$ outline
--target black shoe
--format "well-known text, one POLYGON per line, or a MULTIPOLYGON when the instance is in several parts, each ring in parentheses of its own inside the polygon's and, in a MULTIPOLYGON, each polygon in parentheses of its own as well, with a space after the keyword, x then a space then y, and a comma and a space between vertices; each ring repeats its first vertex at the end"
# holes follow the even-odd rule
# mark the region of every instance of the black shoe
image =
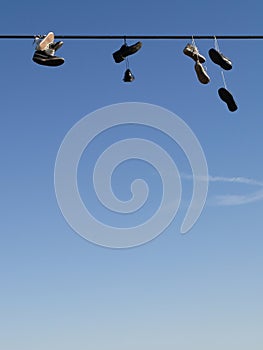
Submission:
POLYGON ((209 50, 209 55, 211 59, 214 63, 219 65, 222 68, 226 70, 231 70, 232 68, 232 64, 230 60, 221 53, 213 48, 209 50))
POLYGON ((64 62, 64 58, 59 57, 51 55, 50 55, 44 51, 35 51, 35 52, 32 59, 35 63, 42 65, 49 66, 59 66, 63 64, 64 62))
POLYGON ((142 47, 142 43, 140 42, 138 42, 134 44, 130 46, 129 46, 126 44, 122 45, 120 49, 117 51, 113 53, 113 57, 116 63, 119 63, 123 61, 126 57, 135 53, 142 47))
POLYGON ((229 110, 232 112, 236 111, 238 108, 231 93, 227 90, 224 88, 220 88, 218 91, 219 96, 227 105, 229 110))
POLYGON ((49 45, 49 49, 57 51, 58 49, 62 47, 63 43, 63 41, 58 41, 60 42, 54 42, 50 44, 49 45))
POLYGON ((132 82, 135 78, 131 71, 129 70, 131 69, 127 69, 125 72, 123 80, 125 82, 132 82))

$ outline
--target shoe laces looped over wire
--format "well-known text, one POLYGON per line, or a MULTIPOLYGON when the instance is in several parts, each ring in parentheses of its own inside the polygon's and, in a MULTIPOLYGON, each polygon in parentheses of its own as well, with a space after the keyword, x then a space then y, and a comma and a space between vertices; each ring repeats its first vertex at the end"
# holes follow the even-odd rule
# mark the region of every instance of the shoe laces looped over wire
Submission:
POLYGON ((194 36, 192 34, 192 45, 195 47, 197 47, 194 39, 194 36))
POLYGON ((38 41, 43 39, 45 36, 43 35, 38 35, 40 34, 36 35, 35 34, 34 39, 32 45, 35 45, 38 41))
POLYGON ((214 43, 215 51, 216 49, 219 53, 220 51, 218 41, 215 35, 214 38, 214 43))

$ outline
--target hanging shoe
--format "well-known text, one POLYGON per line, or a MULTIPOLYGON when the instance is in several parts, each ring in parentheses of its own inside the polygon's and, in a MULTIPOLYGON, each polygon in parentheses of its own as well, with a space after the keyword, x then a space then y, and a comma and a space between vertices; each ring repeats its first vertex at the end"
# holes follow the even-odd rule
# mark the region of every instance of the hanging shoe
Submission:
POLYGON ((231 93, 226 89, 224 88, 220 88, 218 91, 219 97, 227 104, 229 111, 233 112, 237 110, 238 108, 231 93))
POLYGON ((132 82, 135 78, 131 71, 129 70, 131 69, 126 69, 123 80, 125 82, 132 82))
POLYGON ((210 82, 210 78, 207 73, 203 66, 202 65, 198 60, 197 62, 196 62, 194 67, 199 81, 203 84, 208 84, 210 82))
POLYGON ((54 42, 50 43, 44 51, 48 54, 54 56, 56 51, 60 48, 62 47, 63 43, 64 42, 60 41, 58 42, 54 42))
POLYGON ((62 47, 63 45, 63 41, 58 41, 60 42, 53 42, 49 44, 49 49, 56 51, 62 47))
POLYGON ((195 45, 188 43, 182 52, 186 55, 190 57, 195 61, 197 62, 198 60, 200 63, 204 63, 206 60, 206 58, 199 53, 198 49, 195 45))
POLYGON ((115 62, 118 63, 122 62, 127 56, 134 54, 141 49, 142 45, 142 43, 140 42, 138 42, 130 46, 126 45, 128 44, 123 44, 120 49, 113 53, 113 57, 115 62))
POLYGON ((35 63, 46 66, 59 66, 63 64, 64 62, 64 58, 58 57, 50 54, 45 51, 46 50, 42 51, 38 50, 39 51, 35 51, 35 52, 32 59, 35 63))
POLYGON ((211 60, 216 64, 217 64, 222 68, 225 70, 230 70, 232 69, 232 65, 231 61, 220 52, 216 50, 213 48, 212 47, 209 51, 209 55, 211 60))

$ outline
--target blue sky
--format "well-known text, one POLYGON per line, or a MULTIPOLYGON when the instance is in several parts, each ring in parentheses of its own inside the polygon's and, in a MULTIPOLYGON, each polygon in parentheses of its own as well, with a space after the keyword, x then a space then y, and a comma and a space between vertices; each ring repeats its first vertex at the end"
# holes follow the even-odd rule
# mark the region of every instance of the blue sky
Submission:
MULTIPOLYGON (((219 40, 220 50, 233 61, 233 69, 225 74, 226 83, 240 107, 237 112, 231 114, 216 93, 223 84, 220 68, 209 60, 208 51, 214 44, 213 40, 196 40, 199 50, 207 59, 206 65, 211 81, 207 86, 197 82, 192 60, 182 53, 187 40, 144 40, 142 50, 128 60, 136 81, 130 84, 122 82, 125 64, 115 64, 111 54, 122 45, 122 40, 65 40, 59 52, 65 59, 65 65, 56 68, 40 67, 32 61, 34 47, 31 40, 13 40, 1 39, 1 169, 0 322, 1 331, 0 346, 4 350, 89 349, 98 350, 107 349, 180 350, 262 349, 263 304, 262 261, 263 204, 262 129, 262 84, 261 62, 263 51, 262 40, 219 40), (101 247, 84 240, 69 227, 58 206, 54 188, 54 166, 60 145, 67 132, 86 115, 102 107, 123 102, 141 102, 154 104, 170 110, 184 120, 197 136, 207 159, 210 181, 207 203, 198 221, 188 234, 180 235, 180 227, 191 197, 191 170, 180 148, 149 129, 136 131, 146 138, 154 139, 171 154, 182 176, 182 204, 174 221, 159 237, 140 247, 120 250, 101 247)), ((2 2, 0 17, 1 34, 45 34, 50 31, 58 34, 195 35, 262 34, 262 3, 251 0, 249 4, 224 1, 217 5, 208 1, 164 1, 155 3, 144 1, 77 1, 68 3, 60 1, 40 3, 31 1, 16 2, 11 0, 2 2)), ((127 175, 134 176, 138 173, 149 181, 153 203, 143 215, 147 217, 157 205, 160 192, 158 175, 145 165, 135 161, 116 174, 112 184, 120 198, 127 198, 127 175)), ((94 155, 112 140, 119 139, 118 129, 105 140, 99 138, 84 156, 80 171, 81 189, 85 203, 94 209, 95 202, 90 203, 88 193, 90 189, 89 174, 94 155)), ((132 129, 120 131, 132 138, 132 129)), ((107 214, 104 220, 118 221, 107 214)), ((96 212, 103 219, 103 211, 96 212)))

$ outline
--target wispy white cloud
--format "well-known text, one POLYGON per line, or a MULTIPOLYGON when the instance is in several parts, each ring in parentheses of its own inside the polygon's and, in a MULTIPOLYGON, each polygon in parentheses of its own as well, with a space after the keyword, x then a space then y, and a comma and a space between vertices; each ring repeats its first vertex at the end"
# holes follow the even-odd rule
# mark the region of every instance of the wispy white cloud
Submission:
POLYGON ((213 176, 209 176, 209 181, 212 182, 220 182, 235 183, 244 184, 263 187, 263 182, 258 181, 250 178, 238 177, 225 177, 213 176))
POLYGON ((231 194, 217 196, 215 197, 216 203, 217 205, 226 206, 231 206, 247 204, 252 203, 263 200, 263 189, 260 190, 255 192, 251 194, 243 195, 229 195, 231 194))
MULTIPOLYGON (((211 182, 241 184, 258 187, 257 190, 247 194, 239 195, 228 194, 213 196, 212 201, 213 205, 224 206, 234 206, 247 204, 257 202, 263 200, 263 182, 251 178, 239 177, 231 177, 213 176, 209 175, 208 181, 211 182)), ((187 175, 183 175, 183 178, 188 179, 193 179, 193 176, 187 175)), ((199 178, 198 181, 204 181, 208 179, 199 178)))

